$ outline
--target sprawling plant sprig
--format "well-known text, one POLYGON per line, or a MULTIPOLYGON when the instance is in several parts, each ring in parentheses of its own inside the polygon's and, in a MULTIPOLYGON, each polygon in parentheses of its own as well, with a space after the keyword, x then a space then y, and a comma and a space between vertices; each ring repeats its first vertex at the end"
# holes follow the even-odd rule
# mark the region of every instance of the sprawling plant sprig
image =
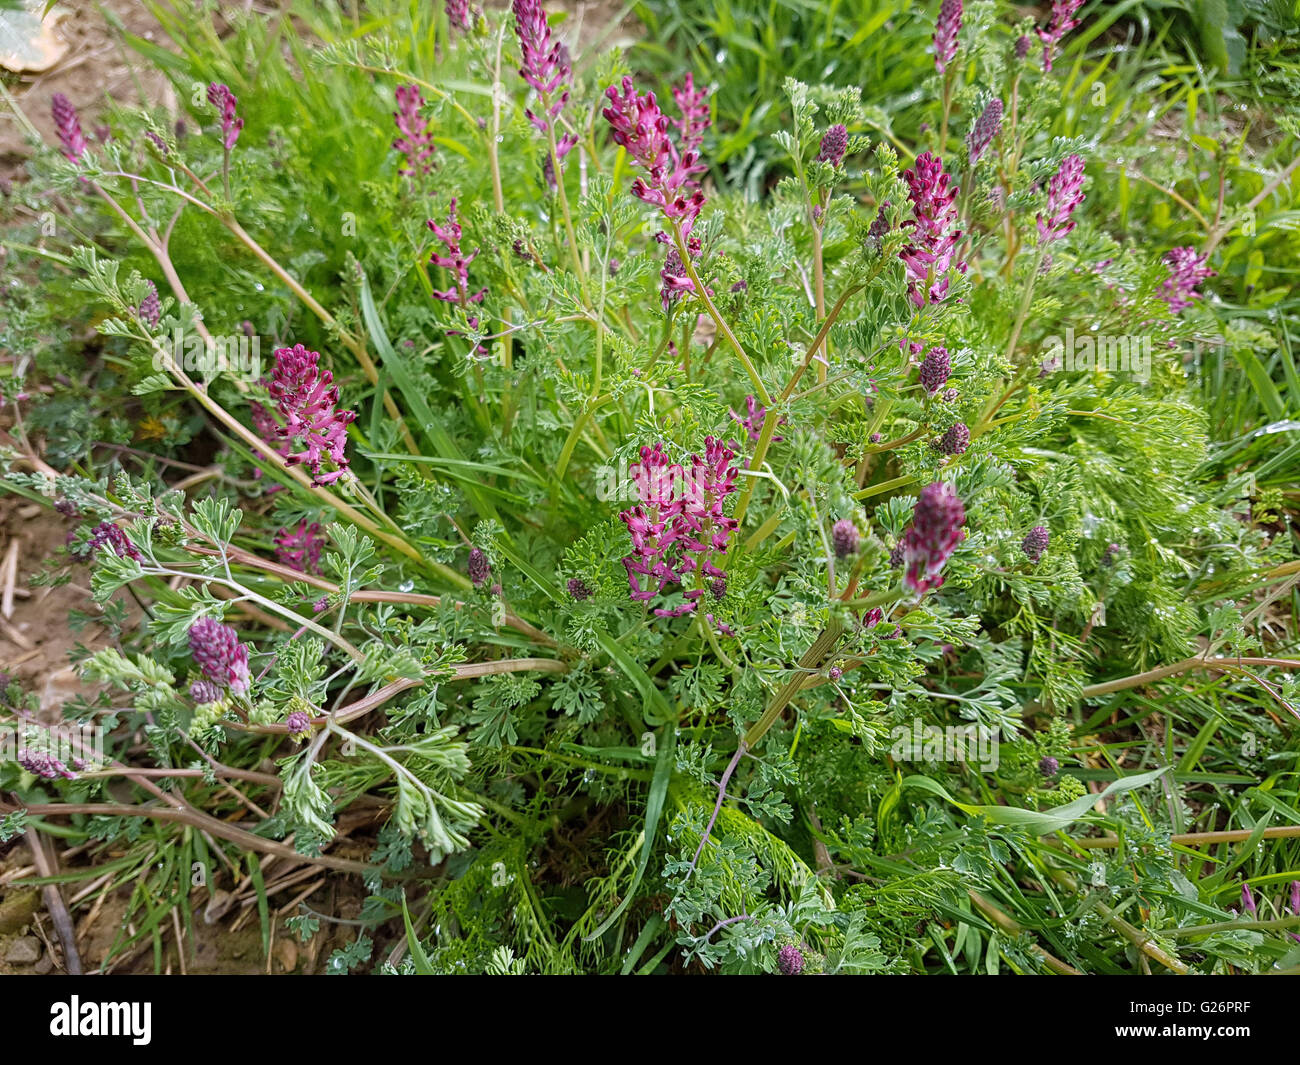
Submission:
MULTIPOLYGON (((49 580, 88 580, 115 641, 83 663, 113 694, 112 764, 60 773, 38 735, 0 782, 43 820, 117 773, 107 816, 153 817, 160 791, 180 813, 157 829, 169 848, 185 831, 368 879, 367 936, 408 907, 411 966, 436 971, 611 971, 663 965, 777 973, 951 971, 970 955, 1025 971, 1269 965, 1291 945, 1280 925, 1216 953, 1194 924, 1249 898, 1261 923, 1289 903, 1207 874, 1190 897, 1178 863, 1223 808, 1248 836, 1264 815, 1234 782, 1265 771, 1209 737, 1248 730, 1266 759, 1289 757, 1293 627, 1261 621, 1294 571, 1287 496, 1262 496, 1235 457, 1255 440, 1222 441, 1191 386, 1207 337, 1245 353, 1277 342, 1248 312, 1246 213, 1290 188, 1284 172, 1250 176, 1216 155, 1223 195, 1183 170, 1094 180, 1118 163, 1104 119, 1078 104, 1078 4, 1055 4, 1040 34, 1044 64, 1025 62, 1032 31, 1000 7, 947 2, 904 18, 909 95, 785 83, 778 138, 784 177, 746 198, 730 190, 721 152, 736 129, 710 127, 735 85, 672 72, 671 91, 612 55, 581 62, 539 4, 517 0, 508 14, 446 4, 447 40, 396 17, 365 43, 321 13, 305 15, 302 68, 247 78, 229 55, 273 55, 276 38, 250 18, 223 57, 176 24, 215 92, 183 138, 150 115, 114 114, 113 136, 89 148, 71 105, 56 103, 58 145, 32 166, 80 220, 57 240, 80 243, 32 265, 64 302, 95 303, 106 369, 47 364, 49 392, 14 390, 4 483, 65 513, 71 539, 49 580), (1206 728, 1194 751, 1222 807, 1189 790, 1143 722, 1158 697, 1206 728), (59 405, 88 371, 119 400, 120 422, 61 419, 59 405), (1099 857, 1100 870, 1038 837, 1066 832, 1099 857), (267 340, 269 367, 236 360, 239 338, 267 340), (371 852, 365 863, 338 853, 348 831, 371 852), (1157 780, 1180 801, 1138 805, 1157 780), (86 476, 57 473, 52 445, 86 476), (1179 687, 1194 672, 1224 683, 1179 687)), ((1267 883, 1294 863, 1272 850, 1248 874, 1267 883)), ((21 295, 5 294, 7 312, 42 321, 21 295)), ((1261 426, 1285 424, 1281 397, 1261 426)), ((337 963, 360 964, 360 939, 337 963)))

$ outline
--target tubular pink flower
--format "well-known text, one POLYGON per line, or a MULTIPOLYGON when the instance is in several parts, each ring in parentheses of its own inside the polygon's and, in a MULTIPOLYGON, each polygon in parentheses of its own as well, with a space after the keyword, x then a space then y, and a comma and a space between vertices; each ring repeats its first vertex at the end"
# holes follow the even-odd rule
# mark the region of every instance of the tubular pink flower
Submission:
POLYGON ((941 587, 944 580, 941 572, 945 563, 966 535, 962 526, 965 520, 964 506, 949 484, 934 482, 923 489, 914 508, 913 522, 900 541, 904 586, 921 594, 941 587))
POLYGON ((318 523, 309 523, 304 519, 293 531, 282 527, 277 533, 274 539, 276 557, 279 562, 301 572, 314 574, 319 573, 319 561, 325 542, 318 523))
POLYGON ((82 131, 77 111, 68 98, 61 93, 55 93, 51 99, 51 110, 57 133, 60 141, 62 154, 71 162, 78 162, 87 149, 88 144, 82 131))
POLYGON ((945 73, 948 65, 956 55, 958 44, 958 35, 962 25, 963 5, 962 0, 943 0, 936 23, 934 38, 934 46, 935 62, 938 72, 945 73))
POLYGON ((243 128, 244 119, 237 117, 237 98, 226 84, 213 82, 209 85, 207 91, 207 99, 219 111, 223 146, 228 151, 233 149, 243 128))
POLYGON ((455 274, 456 288, 432 293, 435 298, 447 302, 457 303, 463 307, 482 301, 488 290, 484 288, 475 293, 470 294, 468 274, 470 265, 481 251, 478 247, 467 255, 461 250, 462 228, 457 219, 457 198, 452 198, 449 205, 448 222, 444 227, 431 220, 427 220, 428 227, 447 248, 447 255, 441 255, 436 252, 432 254, 430 262, 455 274))
POLYGON ((205 677, 213 683, 238 695, 247 693, 251 685, 247 648, 240 643, 235 629, 213 618, 201 618, 190 627, 188 636, 190 651, 205 677))
POLYGON ((392 142, 392 147, 405 157, 405 164, 399 172, 405 176, 425 175, 431 172, 435 147, 427 119, 421 114, 426 102, 415 85, 401 85, 396 90, 397 110, 392 113, 397 127, 402 135, 392 142))
POLYGON ((315 483, 321 485, 332 483, 348 471, 349 463, 345 451, 347 426, 357 417, 354 411, 338 411, 339 393, 333 382, 332 373, 319 367, 319 353, 299 345, 275 350, 275 366, 268 390, 277 405, 276 409, 284 424, 277 427, 278 436, 290 441, 299 440, 305 450, 285 456, 290 464, 306 464, 311 470, 315 483), (334 470, 323 471, 327 459, 334 465, 334 470))
MULTIPOLYGON (((957 186, 949 187, 950 175, 944 172, 942 160, 927 151, 917 158, 915 167, 904 172, 914 216, 902 223, 902 228, 912 230, 912 241, 898 254, 907 267, 909 296, 917 308, 942 301, 948 293, 949 281, 946 275, 951 267, 954 249, 962 234, 954 226, 957 219, 956 197, 959 190, 957 186)), ((958 264, 958 269, 964 272, 965 264, 958 264)))
POLYGON ((1084 159, 1076 153, 1064 159, 1058 170, 1049 181, 1046 214, 1037 214, 1037 226, 1041 241, 1050 242, 1058 240, 1069 234, 1077 224, 1071 217, 1074 211, 1084 200, 1082 189, 1084 174, 1084 159))
MULTIPOLYGON (((545 134, 562 111, 570 96, 568 83, 572 76, 571 63, 567 47, 559 39, 552 43, 548 19, 540 0, 513 0, 512 7, 516 23, 516 31, 521 50, 522 64, 519 75, 538 93, 540 104, 539 111, 526 110, 527 117, 538 131, 545 134)), ((576 135, 567 134, 556 138, 556 156, 561 161, 576 143, 576 135)))
MULTIPOLYGON (((732 420, 744 427, 750 440, 754 442, 758 442, 765 419, 767 408, 759 404, 755 396, 749 394, 746 398, 746 415, 742 417, 734 411, 730 411, 730 416, 732 420)), ((772 443, 783 441, 783 437, 773 435, 772 443)), ((777 424, 786 424, 786 420, 783 416, 777 424)))
POLYGON ((659 207, 667 218, 680 221, 683 234, 689 234, 704 204, 704 196, 695 177, 705 169, 699 165, 699 149, 689 148, 680 154, 669 133, 670 119, 660 109, 653 92, 642 95, 637 93, 630 77, 623 77, 620 91, 614 86, 607 87, 606 96, 610 105, 602 113, 609 123, 613 140, 625 149, 645 171, 645 177, 636 177, 632 187, 633 194, 645 202, 659 207))
POLYGON ((1056 45, 1064 35, 1079 24, 1079 20, 1073 17, 1083 5, 1084 0, 1054 0, 1047 27, 1036 31, 1044 46, 1043 54, 1044 68, 1047 73, 1052 71, 1053 53, 1056 45))
POLYGON ((1206 257, 1198 254, 1193 246, 1175 247, 1165 255, 1163 260, 1169 268, 1169 276, 1162 285, 1160 295, 1173 313, 1179 313, 1202 296, 1196 289, 1199 284, 1216 274, 1206 266, 1206 257))

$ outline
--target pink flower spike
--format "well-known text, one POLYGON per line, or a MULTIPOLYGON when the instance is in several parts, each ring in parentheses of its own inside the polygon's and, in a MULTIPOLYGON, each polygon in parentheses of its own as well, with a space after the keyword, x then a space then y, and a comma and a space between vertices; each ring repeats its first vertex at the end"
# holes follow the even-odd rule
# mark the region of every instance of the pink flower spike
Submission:
POLYGON ((191 653, 206 679, 222 688, 228 688, 236 695, 248 693, 251 683, 248 662, 248 649, 240 643, 236 629, 213 618, 201 618, 190 627, 188 637, 191 653))
POLYGON ((611 127, 612 139, 627 151, 645 171, 645 177, 636 177, 631 190, 636 197, 659 208, 667 218, 680 222, 683 233, 689 235, 704 203, 704 196, 695 177, 705 169, 699 163, 698 148, 688 148, 681 153, 668 133, 670 121, 660 108, 653 93, 638 94, 630 77, 623 77, 620 88, 609 86, 605 94, 609 104, 602 112, 611 127))
POLYGON ((451 27, 466 33, 472 29, 472 23, 469 0, 445 0, 445 11, 451 27))
POLYGON ((277 427, 278 436, 287 440, 301 442, 304 450, 285 456, 289 464, 306 464, 311 470, 314 482, 319 485, 331 484, 348 471, 349 465, 345 452, 347 426, 356 418, 355 411, 338 411, 339 393, 330 371, 319 369, 319 353, 299 345, 275 350, 275 366, 268 391, 277 404, 277 411, 284 424, 277 427), (335 467, 331 471, 323 469, 327 460, 335 467))
POLYGON ((934 49, 936 69, 940 73, 944 73, 956 54, 958 46, 958 35, 962 25, 963 5, 962 0, 942 0, 934 35, 934 49))
MULTIPOLYGON (((912 241, 898 254, 907 267, 909 297, 918 309, 929 303, 938 303, 947 297, 949 285, 947 274, 951 267, 954 249, 962 234, 954 228, 957 218, 956 197, 959 190, 956 186, 949 187, 950 175, 944 172, 942 160, 927 151, 917 158, 915 168, 904 171, 903 177, 908 186, 914 216, 902 223, 902 228, 913 230, 912 241)), ((959 263, 956 267, 964 273, 965 265, 959 263)))
POLYGON ((456 288, 443 291, 434 290, 433 295, 435 299, 458 304, 463 307, 482 301, 487 291, 486 287, 473 294, 469 292, 469 266, 482 250, 477 248, 467 255, 462 251, 461 244, 463 232, 457 216, 457 198, 452 198, 449 204, 447 225, 441 226, 432 220, 427 221, 428 227, 447 249, 447 255, 441 255, 434 251, 429 262, 450 271, 456 277, 456 288))
POLYGON ((1163 260, 1169 268, 1169 276, 1162 285, 1160 295, 1173 313, 1178 314, 1202 296, 1197 290, 1198 285, 1216 274, 1206 266, 1206 257, 1198 254, 1193 246, 1175 247, 1165 255, 1163 260))
POLYGON ((51 99, 51 107, 52 115, 60 142, 62 154, 71 162, 78 162, 87 149, 88 145, 81 128, 78 113, 67 97, 61 93, 55 93, 51 99))
POLYGON ((1054 0, 1046 29, 1035 30, 1044 45, 1043 58, 1045 71, 1050 73, 1052 69, 1053 53, 1056 45, 1067 32, 1079 25, 1079 20, 1073 17, 1083 5, 1084 0, 1054 0))
POLYGON ((943 566, 956 548, 965 539, 965 513, 963 504, 949 484, 934 482, 923 489, 914 508, 913 522, 900 541, 904 585, 915 592, 922 593, 940 588, 945 580, 941 573, 943 566))
POLYGON ((711 124, 708 88, 696 89, 692 74, 688 72, 681 87, 673 87, 672 92, 681 117, 674 120, 681 149, 698 153, 702 146, 704 134, 711 124))
POLYGON ((1071 217, 1076 208, 1082 204, 1085 198, 1082 189, 1084 174, 1084 159, 1076 153, 1064 159, 1058 170, 1049 181, 1046 213, 1037 214, 1037 226, 1041 241, 1052 242, 1060 239, 1069 234, 1076 226, 1076 221, 1071 217))
POLYGON ((208 86, 207 95, 208 101, 219 111, 222 134, 222 144, 227 152, 233 149, 243 128, 244 120, 236 116, 237 98, 226 84, 214 83, 208 86))
POLYGON ((405 164, 399 172, 405 176, 427 175, 432 169, 432 159, 436 149, 428 127, 430 122, 421 114, 426 102, 415 85, 401 85, 396 90, 397 111, 392 113, 401 136, 392 142, 392 147, 405 157, 405 164))
POLYGON ((276 558, 280 563, 300 572, 315 574, 319 573, 319 561, 325 542, 318 523, 308 523, 304 518, 293 532, 286 528, 281 528, 274 538, 276 558))

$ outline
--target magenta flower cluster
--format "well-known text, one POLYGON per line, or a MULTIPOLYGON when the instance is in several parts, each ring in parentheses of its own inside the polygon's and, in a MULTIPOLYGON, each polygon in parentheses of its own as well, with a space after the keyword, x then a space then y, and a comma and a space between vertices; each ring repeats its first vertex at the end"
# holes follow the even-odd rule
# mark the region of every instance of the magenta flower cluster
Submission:
POLYGON ((1084 159, 1076 153, 1064 158, 1057 171, 1049 181, 1046 212, 1037 214, 1037 224, 1040 240, 1044 242, 1056 241, 1069 234, 1077 224, 1072 215, 1076 208, 1082 204, 1085 198, 1082 189, 1084 173, 1084 159))
POLYGON ((1052 67, 1053 53, 1056 45, 1064 35, 1080 23, 1074 16, 1083 5, 1084 0, 1054 0, 1046 28, 1035 30, 1044 45, 1043 58, 1045 71, 1051 73, 1052 67))
POLYGON ((962 26, 963 6, 962 0, 942 0, 934 35, 934 51, 936 68, 941 73, 945 73, 948 65, 956 55, 958 44, 958 35, 962 26))
POLYGON ((51 100, 51 111, 62 153, 70 162, 77 162, 89 147, 82 131, 77 111, 68 98, 63 93, 55 93, 51 100))
POLYGON ((141 321, 152 330, 158 327, 161 316, 161 303, 156 287, 152 281, 146 281, 147 293, 139 305, 137 313, 141 321))
POLYGON ((215 82, 208 85, 207 98, 219 113, 223 147, 228 151, 233 149, 244 126, 244 120, 237 116, 237 96, 224 84, 215 82))
POLYGON ((17 752, 17 762, 24 770, 43 779, 77 779, 77 774, 71 770, 60 760, 45 752, 25 748, 17 752))
POLYGON ((303 450, 285 455, 288 464, 305 464, 310 468, 315 483, 322 485, 334 482, 348 470, 349 462, 345 452, 347 426, 357 417, 355 412, 338 410, 339 392, 333 381, 332 373, 319 367, 319 353, 299 345, 275 350, 275 366, 268 390, 283 424, 276 424, 276 435, 287 441, 300 441, 303 450), (327 462, 334 467, 327 470, 327 462))
MULTIPOLYGON (((641 447, 640 461, 631 465, 630 472, 640 503, 619 515, 632 537, 633 553, 623 559, 628 574, 631 598, 647 602, 661 593, 668 584, 686 584, 696 575, 695 585, 726 577, 713 560, 726 552, 736 521, 725 514, 725 500, 734 492, 738 470, 734 465, 735 451, 714 437, 707 437, 703 455, 692 455, 690 470, 669 461, 662 443, 641 447)), ((673 610, 656 609, 659 616, 678 616, 693 612, 704 593, 703 587, 692 587, 685 590, 686 605, 673 610)))
POLYGON ((454 275, 456 283, 454 288, 443 291, 434 290, 433 295, 435 299, 458 304, 463 307, 481 302, 487 291, 486 287, 474 293, 469 292, 469 267, 482 249, 477 248, 467 254, 462 249, 461 244, 463 233, 457 214, 457 198, 452 198, 449 205, 447 225, 443 226, 430 219, 426 224, 447 250, 446 254, 432 253, 431 264, 444 268, 454 275))
POLYGON ((293 531, 285 527, 280 528, 274 538, 276 558, 280 563, 300 572, 314 574, 319 573, 319 562, 325 542, 319 523, 308 523, 304 518, 293 531))
POLYGON ((143 560, 143 556, 122 529, 112 522, 105 520, 95 527, 87 544, 88 552, 93 554, 105 546, 111 547, 118 556, 132 559, 138 562, 143 560))
POLYGON ((653 92, 638 95, 630 77, 624 77, 620 88, 611 85, 605 92, 610 105, 602 110, 609 123, 613 140, 625 149, 646 173, 634 180, 632 191, 641 200, 659 207, 668 219, 679 223, 684 234, 689 234, 705 201, 696 176, 705 170, 699 162, 699 145, 694 136, 695 127, 685 115, 678 124, 682 142, 680 149, 669 133, 670 119, 660 108, 653 92))
POLYGON ((190 627, 188 637, 190 650, 204 677, 212 683, 237 695, 247 693, 251 685, 247 648, 240 642, 235 629, 213 618, 201 618, 190 627))
POLYGON ((942 570, 947 560, 965 537, 965 511, 962 503, 950 485, 942 482, 934 482, 923 489, 914 508, 912 523, 899 542, 900 561, 904 568, 903 583, 911 591, 922 593, 940 588, 944 581, 942 570))
MULTIPOLYGON (((513 0, 512 8, 522 57, 521 76, 539 95, 539 111, 526 110, 526 115, 537 130, 545 135, 558 119, 570 95, 568 83, 572 76, 571 62, 566 46, 558 39, 553 42, 547 16, 540 0, 513 0)), ((556 137, 556 158, 562 161, 578 140, 572 133, 556 137)))
POLYGON ((452 28, 465 32, 469 31, 472 27, 472 21, 469 0, 445 0, 444 9, 448 18, 449 24, 452 28))
POLYGON ((426 102, 416 85, 401 85, 396 90, 397 109, 393 114, 400 136, 392 142, 392 147, 406 158, 399 172, 403 175, 413 177, 430 173, 432 169, 432 159, 436 149, 429 127, 429 121, 422 113, 426 102))
POLYGON ((1199 254, 1192 246, 1174 248, 1165 255, 1163 260, 1169 269, 1169 276, 1162 285, 1160 295, 1173 313, 1180 313, 1201 296, 1196 287, 1216 274, 1206 266, 1207 257, 1199 254))
MULTIPOLYGON (((927 151, 917 158, 915 167, 904 172, 903 176, 908 186, 913 217, 903 222, 902 227, 912 231, 912 241, 898 254, 907 267, 909 297, 917 308, 942 301, 947 296, 949 285, 948 275, 955 247, 962 234, 955 227, 957 212, 955 201, 959 188, 949 185, 950 175, 944 172, 942 160, 927 151)), ((964 264, 958 264, 958 269, 964 270, 964 264)))

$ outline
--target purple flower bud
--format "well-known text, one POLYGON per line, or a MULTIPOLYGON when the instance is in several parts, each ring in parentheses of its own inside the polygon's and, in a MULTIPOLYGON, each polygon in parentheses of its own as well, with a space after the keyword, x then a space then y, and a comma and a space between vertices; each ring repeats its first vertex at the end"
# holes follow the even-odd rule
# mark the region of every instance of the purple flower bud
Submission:
POLYGON ((876 444, 881 442, 883 438, 882 434, 879 432, 872 432, 869 437, 869 443, 876 444))
POLYGON ((1044 526, 1040 525, 1032 528, 1025 536, 1021 546, 1024 553, 1030 561, 1037 563, 1049 545, 1050 539, 1049 530, 1044 526))
POLYGON ((950 427, 939 440, 938 445, 940 451, 945 454, 954 456, 963 454, 969 447, 971 436, 969 428, 963 422, 957 422, 950 427))
POLYGON ((222 688, 208 679, 199 679, 192 683, 189 690, 189 694, 196 704, 203 705, 216 702, 221 698, 222 688))
POLYGON ((491 573, 490 564, 485 554, 475 546, 470 552, 467 567, 467 573, 475 587, 481 587, 488 579, 491 573))
POLYGON ((816 160, 837 167, 842 163, 848 142, 848 138, 846 126, 842 124, 833 124, 826 130, 821 140, 816 160))
POLYGON ((234 148, 245 121, 237 116, 237 98, 226 84, 213 82, 209 86, 207 92, 208 101, 219 111, 222 134, 222 143, 225 150, 229 151, 234 148))
POLYGON ((856 525, 851 519, 845 518, 835 522, 832 528, 832 539, 834 551, 837 558, 843 559, 856 553, 859 546, 860 534, 856 525))
POLYGON ((130 558, 138 562, 143 560, 143 556, 119 526, 109 521, 103 521, 95 528, 87 545, 88 551, 91 555, 106 545, 112 548, 115 554, 121 557, 130 558))
POLYGON ((213 618, 201 618, 192 625, 189 631, 189 644, 192 655, 206 678, 219 687, 228 687, 236 695, 247 693, 251 684, 247 648, 240 643, 235 629, 213 618))
POLYGON ((1040 761, 1038 766, 1039 770, 1043 777, 1050 780, 1056 776, 1059 770, 1059 762, 1054 756, 1044 756, 1040 761))
POLYGON ((148 292, 140 304, 137 312, 141 321, 152 330, 158 328, 161 312, 160 301, 156 287, 152 281, 146 281, 148 292))
POLYGON ((890 230, 890 224, 886 212, 890 205, 890 201, 882 201, 876 216, 868 230, 867 243, 873 251, 879 249, 881 243, 890 230))
POLYGON ((1018 60, 1024 60, 1027 56, 1032 44, 1031 38, 1027 35, 1023 35, 1018 38, 1015 47, 1015 55, 1018 60))
POLYGON ((921 364, 919 376, 921 385, 927 393, 933 394, 939 391, 947 381, 950 375, 950 357, 945 347, 937 346, 929 350, 921 364))
POLYGON ((788 944, 780 948, 777 961, 779 972, 783 975, 799 975, 804 972, 806 961, 803 953, 797 945, 788 944))
POLYGON ((51 99, 52 116, 61 145, 62 154, 71 162, 78 162, 87 149, 88 145, 81 128, 77 111, 66 96, 61 93, 55 93, 51 99))
POLYGON ((936 69, 941 73, 946 72, 947 66, 956 55, 958 44, 958 34, 962 25, 963 5, 961 0, 943 0, 936 23, 934 38, 934 49, 936 69))
POLYGON ((947 388, 941 397, 944 402, 949 403, 956 402, 959 397, 959 391, 955 388, 947 388))
POLYGON ((987 105, 967 137, 970 164, 974 166, 982 156, 990 143, 1001 131, 1004 107, 1000 98, 994 98, 987 105))
POLYGON ((842 677, 843 669, 838 666, 833 666, 828 672, 828 676, 832 681, 836 681, 842 677))
POLYGON ((1241 901, 1244 912, 1248 912, 1253 918, 1258 916, 1256 903, 1248 883, 1243 882, 1241 893, 1241 901))
POLYGON ((583 579, 574 577, 570 579, 567 584, 568 591, 572 598, 577 601, 584 601, 590 598, 593 594, 592 590, 583 579))
POLYGON ((329 600, 328 596, 323 596, 313 603, 313 613, 322 613, 329 607, 329 600))
POLYGON ((1101 563, 1106 566, 1113 565, 1118 558, 1121 552, 1120 544, 1114 543, 1110 543, 1105 550, 1101 559, 1101 563))
POLYGON ((903 542, 901 538, 891 550, 889 558, 889 563, 892 568, 897 568, 903 565, 905 550, 903 542))
POLYGON ((962 526, 965 520, 964 506, 949 484, 935 481, 923 489, 914 508, 912 524, 901 540, 902 558, 905 568, 903 581, 907 588, 922 594, 942 586, 944 579, 941 572, 947 560, 966 536, 962 526))
POLYGON ((76 779, 76 774, 67 768, 63 762, 46 753, 25 748, 17 753, 17 761, 22 768, 31 773, 44 779, 55 779, 61 777, 65 779, 76 779))
POLYGON ((720 577, 711 581, 709 585, 709 589, 712 596, 717 600, 721 600, 726 597, 728 585, 725 577, 720 577))
POLYGON ((297 710, 287 716, 285 724, 291 737, 299 738, 309 733, 310 729, 310 717, 305 711, 297 710))

